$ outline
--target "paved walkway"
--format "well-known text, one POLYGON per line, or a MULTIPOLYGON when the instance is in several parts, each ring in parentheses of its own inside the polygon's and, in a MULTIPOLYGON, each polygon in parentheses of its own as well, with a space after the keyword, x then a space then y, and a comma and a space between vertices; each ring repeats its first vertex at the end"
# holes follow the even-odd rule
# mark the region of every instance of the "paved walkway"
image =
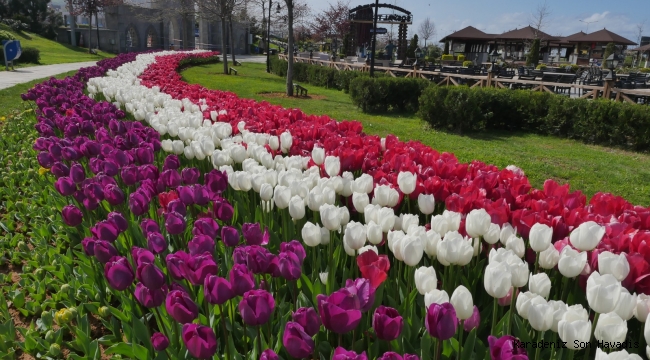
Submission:
POLYGON ((77 63, 73 63, 49 65, 34 66, 32 67, 19 68, 14 71, 6 71, 0 72, 0 89, 8 88, 18 84, 29 82, 37 79, 46 78, 59 74, 80 69, 80 68, 92 66, 96 64, 96 62, 79 62, 77 63))
MULTIPOLYGON (((266 63, 266 55, 237 55, 236 53, 235 58, 236 60, 241 62, 258 63, 266 63)), ((229 63, 231 62, 232 58, 232 57, 229 53, 228 58, 229 63)))

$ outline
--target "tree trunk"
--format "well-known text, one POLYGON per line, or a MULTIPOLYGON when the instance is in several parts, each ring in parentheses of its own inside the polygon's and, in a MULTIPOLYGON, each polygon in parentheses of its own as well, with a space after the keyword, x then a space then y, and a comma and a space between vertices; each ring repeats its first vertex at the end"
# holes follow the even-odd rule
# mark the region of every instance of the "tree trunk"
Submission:
POLYGON ((76 16, 72 15, 73 9, 72 11, 73 7, 72 0, 68 0, 68 6, 70 10, 70 19, 71 39, 71 45, 73 46, 77 46, 76 37, 76 16))
POLYGON ((234 40, 233 29, 232 16, 229 16, 229 27, 230 47, 230 52, 231 52, 233 67, 236 63, 234 47, 234 40))
POLYGON ((98 13, 99 12, 95 13, 96 26, 97 40, 97 48, 99 51, 100 47, 100 39, 99 24, 98 17, 98 13))
POLYGON ((226 49, 226 21, 225 17, 221 17, 221 33, 222 55, 224 67, 224 74, 228 75, 228 59, 226 49))
POLYGON ((92 14, 89 15, 88 32, 88 53, 90 53, 91 49, 91 44, 92 44, 91 40, 92 40, 91 34, 92 28, 92 14))
POLYGON ((182 36, 182 44, 181 49, 184 50, 187 45, 187 23, 185 15, 182 15, 182 27, 181 31, 183 35, 182 36))
POLYGON ((288 65, 286 87, 286 96, 293 96, 293 80, 294 46, 293 21, 293 6, 294 8, 293 0, 286 0, 288 15, 288 40, 287 44, 288 52, 288 65))

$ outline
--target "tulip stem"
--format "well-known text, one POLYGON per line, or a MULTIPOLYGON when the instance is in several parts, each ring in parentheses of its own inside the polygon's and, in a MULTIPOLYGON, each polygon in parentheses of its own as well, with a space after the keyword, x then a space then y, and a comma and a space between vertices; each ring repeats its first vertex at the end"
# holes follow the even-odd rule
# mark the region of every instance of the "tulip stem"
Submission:
POLYGON ((541 346, 539 346, 539 343, 543 341, 544 335, 544 331, 538 331, 537 346, 537 348, 535 354, 535 359, 540 359, 541 346))
POLYGON ((435 360, 440 360, 441 353, 442 347, 442 341, 444 341, 440 339, 436 339, 435 360))
POLYGON ((491 330, 490 334, 495 335, 495 325, 497 322, 497 316, 498 304, 498 300, 495 296, 493 303, 493 310, 492 319, 491 330))
POLYGON ((510 307, 510 311, 507 324, 507 330, 506 334, 510 334, 511 326, 512 319, 514 314, 514 310, 516 297, 516 291, 515 287, 512 287, 512 291, 510 307))
POLYGON ((260 356, 262 352, 262 340, 260 332, 261 325, 258 325, 257 328, 257 332, 258 352, 257 356, 260 356))
MULTIPOLYGON (((595 312, 594 317, 593 324, 591 328, 591 332, 590 337, 588 341, 591 341, 592 336, 593 337, 595 329, 597 325, 598 319, 600 314, 597 312, 595 312)), ((588 346, 585 350, 584 360, 590 359, 589 358, 591 348, 589 347, 588 346)))
POLYGON ((461 319, 459 329, 460 330, 459 335, 459 349, 458 353, 457 358, 459 360, 462 358, 463 346, 463 335, 464 331, 463 326, 463 322, 461 319))
POLYGON ((248 342, 247 328, 246 323, 243 321, 242 320, 243 326, 243 333, 244 331, 243 341, 245 353, 248 357, 248 347, 247 340, 248 342))
POLYGON ((338 335, 338 346, 341 347, 342 341, 342 335, 340 332, 338 335))
POLYGON ((222 330, 224 338, 224 340, 226 343, 226 358, 230 359, 230 355, 229 340, 226 331, 226 327, 225 323, 226 319, 223 309, 223 305, 219 305, 220 307, 221 318, 222 330))

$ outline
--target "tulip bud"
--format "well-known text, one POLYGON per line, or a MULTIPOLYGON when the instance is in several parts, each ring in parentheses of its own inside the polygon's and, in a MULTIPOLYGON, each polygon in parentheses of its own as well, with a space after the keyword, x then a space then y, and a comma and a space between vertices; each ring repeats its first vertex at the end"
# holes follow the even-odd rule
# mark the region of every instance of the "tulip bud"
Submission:
POLYGON ((503 225, 501 229, 500 236, 500 241, 504 246, 511 235, 516 235, 515 229, 508 223, 503 224, 503 225))
POLYGON ((600 275, 596 270, 589 277, 587 281, 586 291, 589 307, 595 311, 602 314, 611 312, 615 310, 621 291, 621 283, 611 274, 600 275))
POLYGON ((304 201, 301 197, 296 195, 291 198, 289 204, 289 213, 293 220, 295 221, 304 218, 305 214, 305 205, 304 201))
POLYGON ((308 221, 306 222, 301 231, 302 236, 303 240, 307 246, 314 247, 320 244, 321 240, 320 228, 316 223, 316 225, 308 221))
POLYGON ((497 224, 492 223, 489 228, 487 232, 483 236, 483 238, 487 243, 492 245, 497 243, 499 240, 500 233, 501 229, 497 224))
POLYGON ((623 320, 628 321, 633 317, 636 305, 637 305, 637 294, 631 294, 628 290, 621 286, 621 292, 615 311, 623 320))
POLYGON ((530 291, 535 294, 539 295, 544 298, 548 298, 551 288, 551 281, 546 273, 539 273, 534 275, 530 274, 528 283, 530 291))
POLYGON ((553 306, 549 304, 543 299, 535 298, 537 299, 532 300, 528 308, 527 317, 532 328, 538 331, 546 331, 552 328, 553 322, 553 313, 554 311, 553 306))
POLYGON ((353 184, 351 185, 353 192, 363 193, 370 194, 373 190, 374 184, 374 180, 372 176, 364 173, 360 177, 355 179, 353 184))
POLYGON ((529 242, 532 249, 536 252, 540 252, 546 250, 551 243, 552 238, 553 234, 553 229, 546 225, 540 223, 536 223, 531 227, 529 235, 529 242))
POLYGON ((327 284, 328 276, 328 272, 323 272, 319 273, 319 276, 321 283, 326 284, 327 284))
POLYGON ((357 250, 364 246, 366 239, 366 228, 363 224, 355 222, 350 222, 345 229, 344 240, 351 249, 357 250))
MULTIPOLYGON (((461 219, 461 213, 445 210, 444 209, 442 216, 446 218, 447 219, 448 227, 447 231, 458 231, 460 227, 461 219)), ((442 237, 445 234, 441 234, 442 237)))
POLYGON ((433 195, 419 194, 418 197, 418 205, 419 209, 423 214, 428 215, 433 213, 435 209, 435 200, 433 195))
POLYGON ((442 290, 435 289, 431 291, 426 293, 424 297, 425 303, 425 308, 429 308, 431 304, 441 304, 449 302, 449 296, 447 292, 443 290, 442 290))
POLYGON ((333 156, 327 156, 325 159, 324 164, 325 170, 329 177, 333 177, 339 175, 341 166, 339 157, 333 156))
POLYGON ((467 319, 472 316, 474 310, 474 306, 473 302, 472 295, 466 287, 460 284, 454 291, 450 299, 450 302, 453 306, 456 312, 456 314, 459 320, 463 320, 467 319))
POLYGON ((100 317, 105 318, 109 317, 111 314, 109 307, 103 306, 98 309, 98 314, 99 312, 100 317))
POLYGON ((354 192, 352 195, 352 201, 356 211, 363 214, 364 212, 365 207, 370 203, 369 199, 368 194, 364 193, 354 192))
POLYGON ((574 250, 569 246, 565 246, 560 254, 558 264, 558 268, 561 274, 566 277, 571 278, 578 276, 583 270, 587 262, 587 253, 574 250))
POLYGON ((409 195, 415 190, 417 182, 417 178, 415 174, 408 172, 400 172, 398 175, 397 182, 400 189, 404 194, 409 195))
POLYGON ((630 266, 627 260, 626 254, 623 253, 616 255, 608 251, 605 251, 598 254, 598 269, 601 274, 610 274, 614 276, 618 281, 622 281, 626 278, 630 271, 630 266))
POLYGON ((260 187, 260 196, 263 201, 270 201, 273 197, 274 191, 273 187, 270 184, 266 183, 262 183, 260 187))
POLYGON ((49 353, 54 356, 56 357, 61 353, 61 349, 59 344, 54 343, 50 345, 49 349, 49 353))
POLYGON ((377 224, 373 221, 370 221, 366 226, 368 242, 374 245, 376 245, 380 244, 383 240, 383 234, 381 226, 377 224))
POLYGON ((571 232, 570 237, 570 242, 576 249, 584 251, 591 251, 598 245, 605 233, 605 227, 600 225, 593 221, 588 221, 583 223, 571 232))
POLYGON ((482 236, 487 233, 490 227, 491 223, 491 218, 485 209, 474 209, 467 215, 465 225, 466 231, 469 236, 473 238, 478 238, 482 236))
POLYGON ((523 239, 515 235, 511 235, 509 239, 506 242, 506 249, 508 250, 512 250, 519 258, 523 258, 524 257, 526 248, 523 239))
POLYGON ((291 197, 291 190, 288 188, 284 186, 279 185, 275 187, 274 192, 274 201, 277 207, 281 209, 283 209, 288 208, 291 197))
POLYGON ((380 305, 374 312, 372 320, 372 326, 378 338, 385 341, 391 341, 398 338, 403 328, 403 319, 396 309, 380 305))
POLYGON ((474 305, 472 314, 469 318, 465 320, 463 325, 465 332, 469 332, 476 328, 480 325, 480 313, 478 307, 474 305))
POLYGON ((437 276, 434 268, 432 266, 428 267, 420 267, 416 270, 414 275, 415 283, 417 289, 419 293, 423 295, 436 289, 437 287, 437 276))
POLYGON ((430 335, 436 338, 440 341, 443 341, 452 338, 456 332, 458 321, 455 309, 449 302, 441 304, 432 304, 428 309, 425 321, 426 328, 430 335))
POLYGON ((650 296, 645 294, 640 294, 637 296, 636 305, 634 311, 634 316, 641 322, 645 322, 647 317, 650 313, 650 296))
POLYGON ((498 299, 506 296, 511 288, 512 276, 506 264, 499 262, 490 262, 484 272, 484 286, 487 293, 491 296, 498 299))
POLYGON ((280 147, 280 139, 276 136, 270 136, 269 141, 269 145, 272 150, 277 151, 280 147))
POLYGON ((341 225, 342 214, 339 208, 333 205, 325 204, 320 207, 319 211, 321 216, 321 221, 326 229, 330 231, 337 231, 340 229, 341 225))
POLYGON ((547 249, 543 251, 538 254, 539 258, 539 264, 541 268, 546 269, 553 269, 558 263, 560 257, 560 253, 558 251, 553 245, 549 245, 547 249))
POLYGON ((628 328, 627 326, 627 322, 617 314, 613 312, 611 313, 600 314, 594 331, 594 335, 597 340, 606 342, 621 343, 625 342, 628 328))
POLYGON ((312 152, 312 158, 315 164, 319 165, 323 164, 325 157, 325 153, 324 149, 316 146, 314 146, 312 152))

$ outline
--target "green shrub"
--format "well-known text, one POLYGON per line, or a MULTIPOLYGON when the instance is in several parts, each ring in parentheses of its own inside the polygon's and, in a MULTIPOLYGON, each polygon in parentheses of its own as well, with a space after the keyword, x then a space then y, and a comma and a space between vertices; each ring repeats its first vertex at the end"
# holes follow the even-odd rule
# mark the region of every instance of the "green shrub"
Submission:
POLYGON ((28 47, 24 47, 26 48, 22 48, 22 52, 20 57, 17 61, 17 62, 24 63, 28 63, 39 64, 40 58, 40 50, 36 48, 28 47))
POLYGON ((536 66, 536 69, 539 70, 544 70, 548 67, 544 64, 540 64, 536 66))
POLYGON ((0 45, 3 40, 15 40, 15 38, 9 31, 1 30, 0 31, 0 45))
POLYGON ((210 56, 212 57, 204 58, 197 58, 191 57, 180 61, 178 66, 177 71, 180 71, 184 69, 189 67, 202 65, 219 63, 221 61, 220 60, 219 56, 210 56))
POLYGON ((461 54, 457 56, 457 61, 462 62, 465 60, 465 56, 462 54, 461 54))
POLYGON ((463 67, 467 67, 472 66, 474 65, 473 61, 463 61, 463 67))
POLYGON ((544 92, 487 88, 447 87, 432 86, 425 89, 420 97, 418 116, 435 128, 460 132, 499 129, 531 132, 580 140, 589 143, 626 148, 641 151, 650 151, 650 107, 604 100, 573 99, 544 92))
POLYGON ((650 73, 650 68, 641 68, 640 67, 639 72, 644 73, 650 73))
POLYGON ((454 60, 454 56, 449 54, 446 54, 442 55, 442 56, 441 60, 446 61, 452 61, 454 60))
POLYGON ((539 59, 540 43, 540 39, 537 38, 533 40, 533 43, 530 49, 530 51, 527 55, 526 62, 526 66, 537 66, 539 59))
POLYGON ((359 107, 365 112, 409 111, 417 111, 418 105, 418 100, 424 89, 428 88, 431 84, 428 80, 422 79, 403 78, 381 77, 377 78, 363 77, 359 77, 350 81, 349 92, 352 102, 359 107))

